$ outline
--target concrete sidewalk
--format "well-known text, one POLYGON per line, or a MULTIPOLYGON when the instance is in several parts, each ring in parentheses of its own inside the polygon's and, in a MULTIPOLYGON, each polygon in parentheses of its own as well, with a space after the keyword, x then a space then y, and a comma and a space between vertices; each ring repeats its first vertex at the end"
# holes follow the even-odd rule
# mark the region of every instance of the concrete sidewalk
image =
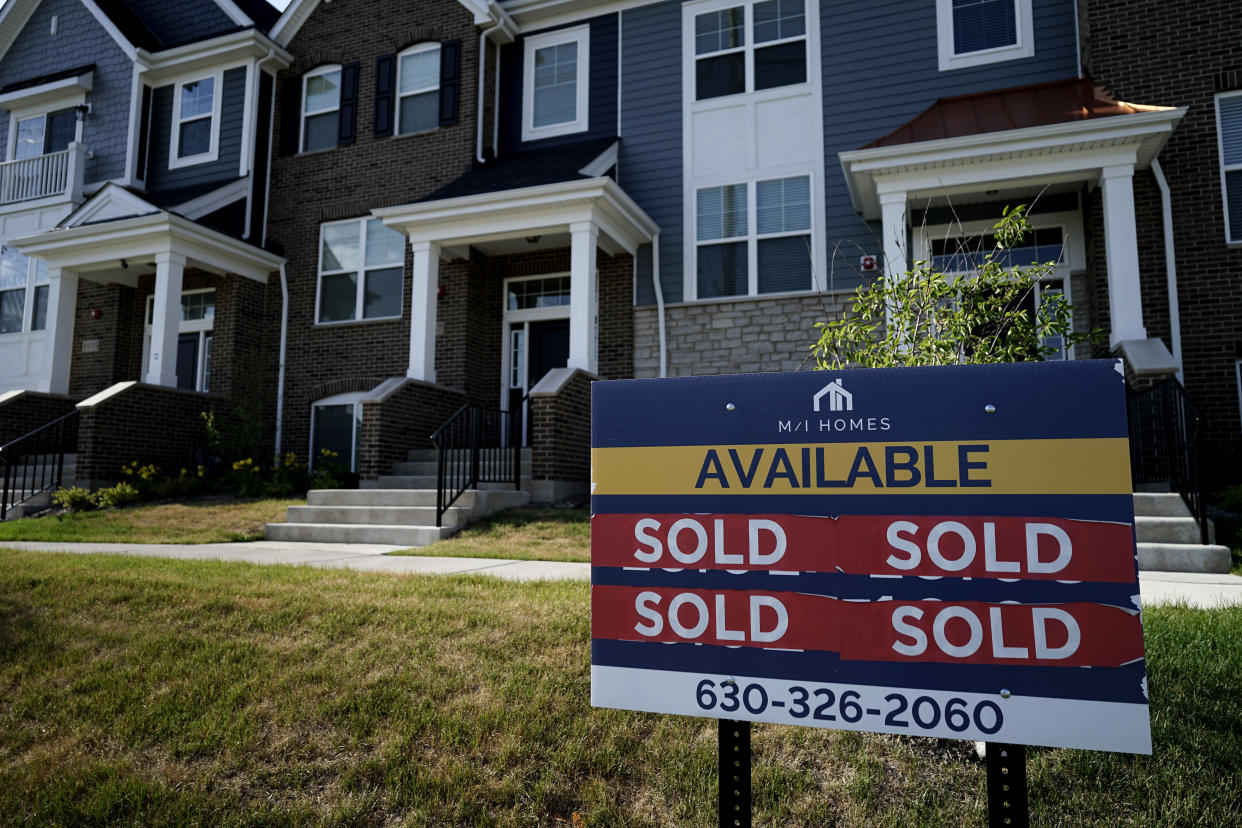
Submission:
MULTIPOLYGON (((44 542, 1 542, 0 547, 85 554, 116 554, 189 560, 214 560, 263 564, 299 565, 401 574, 482 574, 517 581, 554 580, 590 580, 590 564, 477 558, 395 556, 386 554, 404 547, 378 544, 342 544, 266 541, 192 545, 174 544, 74 543, 44 542)), ((1193 607, 1208 608, 1242 603, 1242 576, 1211 574, 1141 571, 1140 590, 1144 606, 1183 602, 1193 607)))

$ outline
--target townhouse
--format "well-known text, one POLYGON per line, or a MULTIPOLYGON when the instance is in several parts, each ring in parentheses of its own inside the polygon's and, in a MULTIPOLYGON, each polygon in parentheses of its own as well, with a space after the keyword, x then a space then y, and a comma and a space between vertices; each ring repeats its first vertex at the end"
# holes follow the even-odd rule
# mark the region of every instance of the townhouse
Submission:
POLYGON ((1124 355, 1135 388, 1177 376, 1205 413, 1213 459, 1237 450, 1240 385, 1238 250, 1242 158, 1238 28, 1222 0, 1210 31, 1161 4, 1086 0, 894 0, 825 4, 799 0, 428 0, 294 0, 279 17, 261 3, 201 2, 176 15, 153 1, 11 0, 0 21, 0 104, 9 108, 9 164, 63 152, 81 179, 46 205, 16 200, 0 226, 22 277, 6 275, 4 347, 25 361, 3 360, 4 387, 81 397, 139 379, 125 394, 160 394, 181 417, 203 392, 243 403, 274 447, 311 458, 323 447, 339 452, 373 486, 464 406, 509 413, 497 441, 531 445, 530 489, 545 499, 585 488, 590 380, 807 368, 814 322, 841 314, 855 286, 924 260, 959 269, 961 241, 985 233, 1007 204, 1029 203, 1034 233, 1013 261, 1057 259, 1034 300, 1061 293, 1077 307, 1076 326, 1104 328, 1105 342, 1057 357, 1124 355), (1158 43, 1144 35, 1151 20, 1168 34, 1158 43))

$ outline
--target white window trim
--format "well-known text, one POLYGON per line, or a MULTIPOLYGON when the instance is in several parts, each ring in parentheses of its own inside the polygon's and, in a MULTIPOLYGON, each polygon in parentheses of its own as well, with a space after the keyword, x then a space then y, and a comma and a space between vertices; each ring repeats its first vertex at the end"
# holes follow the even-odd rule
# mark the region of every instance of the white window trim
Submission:
MULTIPOLYGON (((570 277, 572 273, 566 271, 507 278, 502 281, 502 294, 504 305, 502 313, 502 343, 500 409, 507 409, 509 402, 508 395, 511 388, 510 382, 513 356, 512 326, 521 325, 523 333, 523 354, 521 370, 524 394, 531 390, 529 373, 530 323, 570 318, 571 304, 519 309, 509 309, 507 299, 510 285, 520 282, 565 277, 570 277)), ((593 335, 598 336, 598 315, 592 314, 593 335)))
MULTIPOLYGON (((15 160, 17 129, 19 121, 42 115, 45 119, 50 113, 83 105, 85 98, 85 92, 74 90, 73 94, 48 102, 41 102, 38 106, 10 110, 7 145, 5 151, 6 160, 15 160)), ((83 122, 79 117, 76 121, 75 142, 82 142, 83 122)))
POLYGON ((311 413, 310 432, 308 440, 308 469, 314 472, 316 459, 315 446, 315 427, 316 409, 320 407, 352 404, 355 408, 355 415, 351 422, 353 429, 350 442, 351 457, 346 458, 346 468, 352 472, 356 472, 360 458, 353 457, 352 453, 357 443, 360 417, 361 412, 359 408, 367 392, 348 392, 313 401, 311 405, 311 413))
MULTIPOLYGON (((317 260, 316 294, 314 324, 318 327, 330 327, 396 320, 403 318, 403 310, 394 315, 371 317, 363 317, 364 299, 367 271, 387 269, 398 266, 397 263, 367 267, 365 259, 366 253, 366 225, 374 216, 366 217, 321 223, 320 227, 317 260), (353 273, 357 274, 354 318, 325 322, 320 320, 320 307, 322 295, 322 279, 325 274, 323 269, 324 229, 330 226, 352 224, 359 225, 359 266, 353 273)), ((398 307, 403 309, 406 271, 405 266, 405 251, 408 245, 403 242, 402 249, 402 257, 399 265, 402 271, 401 290, 398 307)), ((350 270, 345 269, 333 271, 326 275, 349 274, 350 270)))
MULTIPOLYGON (((24 294, 23 299, 22 324, 18 331, 0 332, 0 337, 4 337, 6 342, 17 336, 42 335, 46 330, 46 319, 44 327, 37 330, 33 329, 35 309, 37 302, 37 288, 46 287, 50 290, 50 282, 46 278, 41 284, 38 280, 38 260, 33 257, 27 257, 27 268, 25 285, 21 287, 0 288, 0 294, 5 293, 20 291, 24 294)), ((51 308, 47 308, 47 314, 51 314, 51 308)))
MULTIPOLYGON (((198 360, 196 361, 194 391, 209 393, 210 339, 205 335, 214 333, 214 311, 211 317, 194 320, 178 320, 178 336, 191 333, 198 334, 199 342, 198 360)), ((153 312, 154 294, 148 294, 144 306, 144 331, 142 361, 142 376, 146 375, 149 364, 153 324, 150 320, 153 312)), ((215 293, 216 287, 183 290, 181 294, 182 301, 187 296, 196 294, 215 293)))
POLYGON ((586 131, 589 127, 589 94, 590 82, 589 25, 575 27, 529 37, 525 40, 524 53, 522 120, 522 141, 529 141, 586 131), (540 127, 534 127, 534 70, 535 50, 574 41, 578 47, 578 64, 576 106, 577 117, 574 121, 540 127))
POLYGON ((801 35, 756 43, 754 39, 754 6, 765 0, 706 0, 696 3, 687 3, 683 8, 683 52, 685 63, 684 81, 687 85, 683 97, 697 108, 719 105, 729 105, 741 95, 752 95, 782 97, 792 91, 802 91, 815 84, 814 78, 818 75, 815 57, 818 53, 818 46, 812 35, 812 26, 818 26, 817 3, 813 0, 804 0, 805 32, 801 35), (754 52, 758 49, 791 43, 801 41, 806 45, 806 81, 801 84, 791 84, 759 90, 754 89, 755 77, 754 52), (699 55, 696 51, 694 19, 699 15, 741 6, 744 11, 744 29, 746 40, 745 45, 699 55), (696 93, 696 67, 698 59, 723 55, 744 51, 744 88, 743 92, 698 100, 696 93))
POLYGON ((1231 231, 1226 173, 1242 170, 1242 164, 1236 164, 1226 167, 1220 107, 1220 99, 1242 96, 1242 90, 1216 94, 1214 101, 1216 133, 1217 139, 1220 182, 1220 191, 1223 215, 1226 244, 1232 246, 1242 246, 1242 238, 1232 238, 1231 231))
MULTIPOLYGON (((223 81, 223 71, 218 71, 213 74, 204 75, 176 80, 173 84, 174 90, 173 103, 170 121, 170 143, 168 161, 169 170, 217 161, 219 156, 219 140, 221 129, 221 109, 224 92, 223 81), (213 79, 213 93, 210 138, 208 151, 190 156, 178 157, 178 146, 180 134, 180 127, 184 122, 180 115, 181 109, 182 89, 187 84, 208 80, 213 79)), ((200 120, 203 116, 197 116, 188 120, 200 120)))
POLYGON ((438 65, 441 48, 441 44, 437 42, 417 44, 399 53, 397 60, 395 90, 397 102, 394 115, 394 135, 413 135, 432 131, 439 128, 438 105, 436 123, 433 127, 406 133, 401 131, 401 110, 405 98, 434 91, 438 93, 442 83, 440 66, 437 65, 437 81, 434 86, 416 89, 406 92, 401 91, 401 63, 406 57, 433 51, 437 54, 438 65))
POLYGON ((939 63, 939 71, 948 71, 1029 57, 1035 55, 1032 0, 1013 0, 1016 5, 1015 21, 1016 29, 1016 42, 1012 45, 958 54, 954 50, 952 0, 936 0, 936 11, 939 63))
POLYGON ((336 106, 310 112, 306 111, 307 91, 307 86, 309 79, 336 71, 341 72, 343 78, 343 67, 339 64, 330 64, 317 67, 303 75, 301 87, 301 96, 299 102, 299 124, 298 153, 317 152, 324 151, 329 148, 310 150, 305 148, 306 130, 306 121, 308 117, 334 112, 338 112, 338 133, 339 131, 340 89, 338 85, 338 97, 336 106))
MULTIPOLYGON (((1059 263, 1054 274, 1050 274, 1048 278, 1064 278, 1068 280, 1070 273, 1084 273, 1086 266, 1086 254, 1082 216, 1078 211, 1058 211, 1027 216, 1031 229, 1060 228, 1062 232, 1063 262, 1059 263)), ((912 242, 916 260, 931 261, 932 240, 948 237, 969 237, 993 233, 999 216, 995 219, 974 220, 944 224, 912 227, 912 242)))

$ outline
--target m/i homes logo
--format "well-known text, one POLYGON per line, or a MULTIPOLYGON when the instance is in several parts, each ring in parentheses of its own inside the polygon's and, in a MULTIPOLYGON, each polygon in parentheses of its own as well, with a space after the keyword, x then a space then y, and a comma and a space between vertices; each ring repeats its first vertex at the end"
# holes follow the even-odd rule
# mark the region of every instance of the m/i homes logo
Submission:
MULTIPOLYGON (((891 430, 891 418, 885 417, 830 416, 813 418, 778 420, 778 433, 813 433, 862 431, 869 432, 891 430)), ((835 378, 812 396, 812 409, 815 413, 840 414, 854 411, 854 394, 846 389, 842 378, 835 378)))

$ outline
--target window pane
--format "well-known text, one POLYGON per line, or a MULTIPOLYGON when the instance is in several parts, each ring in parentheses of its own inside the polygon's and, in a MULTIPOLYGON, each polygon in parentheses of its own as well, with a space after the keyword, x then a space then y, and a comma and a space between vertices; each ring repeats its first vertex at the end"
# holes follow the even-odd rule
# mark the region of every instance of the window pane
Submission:
POLYGON ((339 107, 340 86, 340 70, 333 71, 307 78, 306 83, 306 96, 304 104, 304 112, 309 113, 329 109, 335 109, 339 107))
POLYGON ((724 244, 706 245, 698 247, 698 264, 697 277, 699 298, 708 298, 735 295, 745 295, 748 291, 748 280, 747 245, 744 241, 724 244))
POLYGON ((400 60, 399 92, 403 94, 416 91, 422 91, 439 86, 440 55, 439 48, 403 55, 400 60))
POLYGON ((802 0, 769 0, 754 5, 754 40, 756 44, 774 40, 805 35, 805 18, 802 0))
POLYGON ((1230 224, 1230 230, 1229 239, 1236 241, 1242 241, 1242 170, 1226 172, 1226 194, 1230 224))
POLYGON ((744 11, 742 7, 733 8, 700 14, 695 17, 696 37, 696 54, 700 55, 722 50, 745 46, 744 11))
POLYGON ((199 321, 214 318, 215 302, 215 290, 181 295, 181 321, 199 321))
POLYGON ((184 84, 182 88, 181 96, 180 119, 184 120, 201 116, 207 116, 212 114, 213 106, 214 78, 207 78, 202 80, 184 84))
POLYGON ((356 270, 359 266, 359 225, 356 221, 347 223, 324 225, 322 238, 323 242, 321 270, 325 272, 339 270, 356 270))
POLYGON ((754 57, 755 69, 755 89, 759 90, 806 82, 806 40, 794 42, 756 49, 754 57))
POLYGON ((209 152, 212 126, 212 119, 208 118, 180 124, 180 139, 178 153, 178 157, 187 157, 209 152))
POLYGON ((38 156, 43 154, 45 116, 39 116, 22 120, 18 122, 15 150, 15 159, 24 159, 38 156))
POLYGON ((355 273, 321 276, 321 291, 319 321, 324 322, 346 321, 355 319, 357 277, 355 273))
POLYGON ((538 127, 577 121, 577 58, 578 46, 576 42, 570 42, 535 50, 533 86, 533 126, 538 127))
POLYGON ((758 291, 762 293, 809 290, 811 286, 811 260, 809 235, 758 240, 758 291))
POLYGON ((47 123, 44 150, 48 153, 59 152, 67 149, 69 145, 76 137, 76 113, 73 108, 51 113, 47 116, 47 123))
POLYGON ((395 317, 401 315, 402 268, 390 268, 386 269, 366 271, 364 287, 364 309, 363 318, 395 317))
POLYGON ((757 233, 764 234, 808 230, 810 226, 810 196, 809 177, 793 177, 758 182, 756 189, 757 233))
POLYGON ((1226 97, 1218 98, 1219 116, 1223 161, 1226 166, 1242 165, 1242 95, 1233 95, 1226 97))
POLYGON ((356 413, 355 408, 360 407, 353 403, 340 405, 314 406, 314 429, 312 437, 312 466, 321 462, 321 452, 325 450, 333 452, 337 455, 334 460, 344 465, 352 467, 356 413))
POLYGON ((0 333, 10 333, 22 331, 25 292, 25 288, 18 290, 11 290, 0 292, 0 333))
POLYGON ((439 124, 439 89, 420 94, 404 96, 400 102, 400 117, 399 134, 404 134, 437 128, 439 124))
POLYGON ((0 289, 11 288, 26 288, 28 273, 28 258, 14 248, 5 246, 0 254, 0 289))
POLYGON ((507 305, 510 310, 570 305, 571 293, 570 288, 571 280, 569 276, 522 280, 509 283, 507 305))
POLYGON ((32 323, 32 330, 46 330, 47 306, 49 291, 49 286, 45 285, 40 285, 35 288, 35 300, 34 313, 32 323))
POLYGON ((954 52, 958 54, 1012 45, 1017 42, 1015 0, 953 0, 954 52))
POLYGON ((704 100, 722 96, 745 92, 745 56, 743 52, 734 52, 729 54, 706 58, 700 58, 696 63, 696 100, 704 100))
POLYGON ((203 381, 201 391, 205 393, 210 392, 211 358, 213 335, 207 332, 204 337, 203 372, 203 381))
POLYGON ((367 221, 365 262, 368 267, 387 265, 403 265, 404 259, 404 246, 405 236, 401 233, 388 227, 379 219, 370 219, 367 221))
POLYGON ((35 284, 49 284, 48 270, 46 262, 41 259, 36 259, 35 266, 35 284))
POLYGON ((748 230, 747 213, 747 184, 737 184, 698 190, 698 206, 697 239, 701 241, 747 235, 748 230))
POLYGON ((304 152, 337 147, 338 138, 338 113, 334 111, 323 115, 308 116, 305 120, 304 152))

